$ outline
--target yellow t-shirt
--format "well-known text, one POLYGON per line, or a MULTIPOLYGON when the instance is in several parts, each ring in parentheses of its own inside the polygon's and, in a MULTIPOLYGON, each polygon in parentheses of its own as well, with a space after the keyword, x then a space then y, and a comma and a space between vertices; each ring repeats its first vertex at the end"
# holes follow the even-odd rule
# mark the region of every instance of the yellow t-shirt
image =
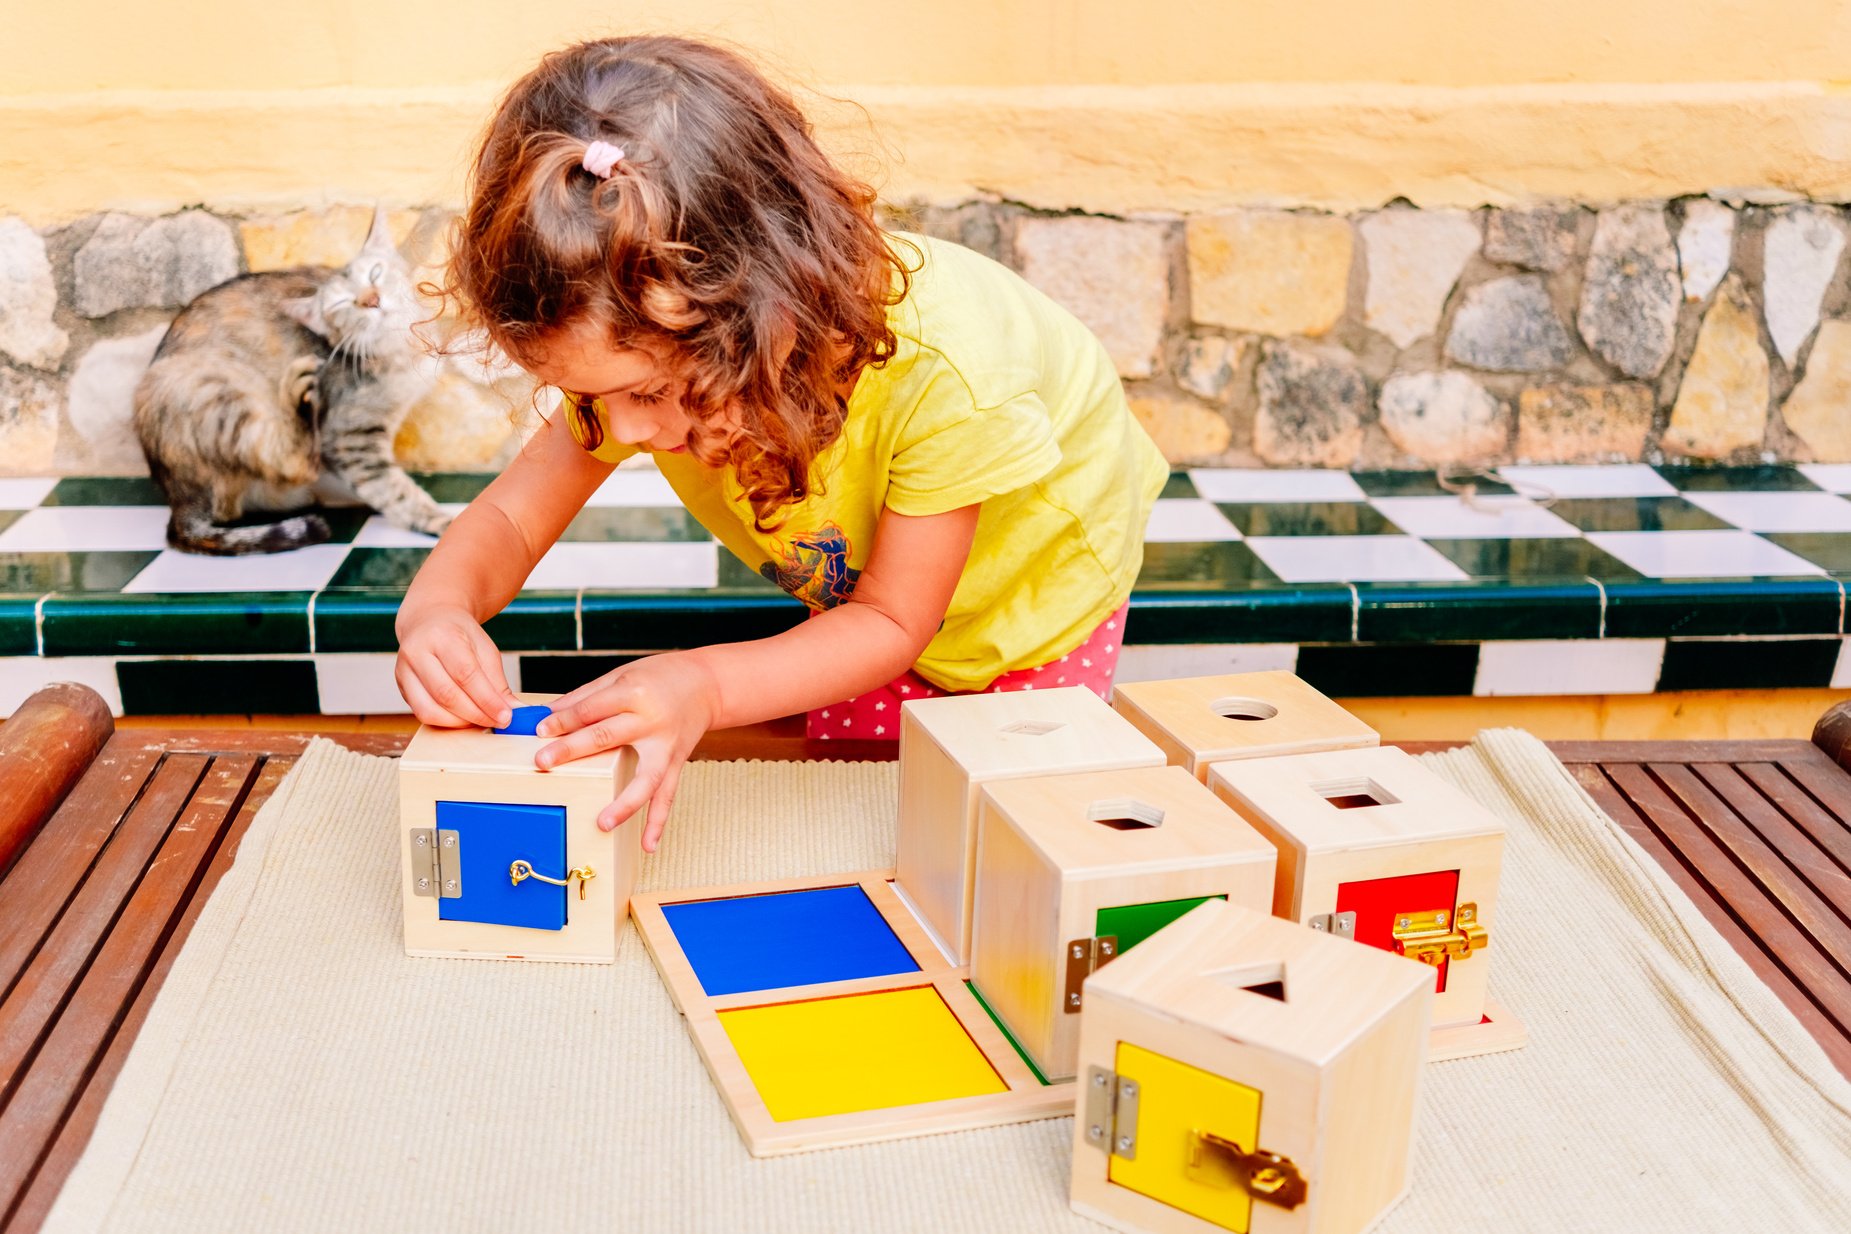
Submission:
MULTIPOLYGON (((1074 649, 1125 600, 1141 565, 1144 524, 1169 472, 1163 457, 1131 413, 1106 350, 1075 317, 1004 266, 952 243, 899 232, 895 248, 909 268, 924 253, 905 300, 888 310, 898 350, 885 364, 862 371, 849 401, 843 434, 815 461, 812 496, 780 510, 781 526, 759 534, 732 468, 710 469, 686 454, 655 454, 656 464, 693 515, 739 558, 816 610, 846 601, 868 556, 882 509, 920 517, 982 503, 972 550, 941 628, 915 665, 920 676, 947 690, 979 690, 1004 672, 1043 665, 1074 649)), ((614 462, 636 452, 608 437, 596 457, 614 462)))

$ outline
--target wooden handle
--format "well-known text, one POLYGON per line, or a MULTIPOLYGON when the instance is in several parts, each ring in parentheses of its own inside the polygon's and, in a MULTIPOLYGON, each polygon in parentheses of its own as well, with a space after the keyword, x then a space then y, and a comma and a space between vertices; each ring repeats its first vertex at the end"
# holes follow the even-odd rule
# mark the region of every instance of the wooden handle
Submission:
POLYGON ((1842 768, 1851 772, 1851 701, 1837 703, 1823 715, 1816 725, 1812 735, 1812 742, 1836 762, 1842 768))
POLYGON ((54 683, 32 694, 0 728, 0 839, 0 875, 4 874, 73 787, 114 731, 109 706, 97 692, 78 683, 54 683))

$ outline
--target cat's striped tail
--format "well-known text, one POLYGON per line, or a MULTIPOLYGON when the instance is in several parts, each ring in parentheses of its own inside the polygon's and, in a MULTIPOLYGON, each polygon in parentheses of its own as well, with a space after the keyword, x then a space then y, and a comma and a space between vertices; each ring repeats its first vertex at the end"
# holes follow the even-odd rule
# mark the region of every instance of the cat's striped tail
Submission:
POLYGON ((321 543, 330 539, 331 531, 326 521, 317 514, 292 516, 273 523, 242 525, 226 525, 213 522, 204 506, 173 510, 166 538, 174 548, 191 553, 211 555, 240 555, 274 553, 321 543))

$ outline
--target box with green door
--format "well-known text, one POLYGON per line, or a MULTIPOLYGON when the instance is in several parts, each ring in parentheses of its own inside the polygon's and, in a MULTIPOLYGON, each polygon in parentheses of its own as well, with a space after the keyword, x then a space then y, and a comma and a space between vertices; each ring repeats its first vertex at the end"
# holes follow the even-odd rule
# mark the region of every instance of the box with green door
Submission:
POLYGON ((1272 899, 1277 851, 1269 841, 1182 768, 1166 766, 993 782, 983 788, 978 805, 970 978, 977 991, 1021 1050, 1051 1081, 1074 1076, 1085 978, 1207 899, 1222 899, 1268 913, 1272 899))

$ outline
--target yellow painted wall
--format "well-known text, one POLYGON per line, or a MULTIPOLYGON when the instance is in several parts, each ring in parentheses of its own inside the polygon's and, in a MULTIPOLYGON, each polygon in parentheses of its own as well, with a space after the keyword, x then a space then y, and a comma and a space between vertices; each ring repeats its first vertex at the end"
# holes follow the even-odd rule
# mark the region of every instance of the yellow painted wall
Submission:
POLYGON ((548 47, 598 33, 659 29, 722 37, 751 49, 783 75, 866 105, 876 136, 853 108, 817 106, 830 143, 877 173, 889 196, 953 200, 985 189, 1040 205, 1127 211, 1263 202, 1357 208, 1404 194, 1423 204, 1473 204, 1565 196, 1592 201, 1753 185, 1842 200, 1851 193, 1851 6, 1840 0, 1708 0, 1560 0, 1548 5, 1446 0, 1195 0, 943 0, 894 6, 844 0, 702 0, 633 4, 577 0, 327 0, 309 5, 230 0, 19 0, 0 21, 0 208, 44 223, 108 205, 156 211, 195 201, 233 208, 383 197, 403 204, 456 201, 465 151, 496 92, 548 47))

